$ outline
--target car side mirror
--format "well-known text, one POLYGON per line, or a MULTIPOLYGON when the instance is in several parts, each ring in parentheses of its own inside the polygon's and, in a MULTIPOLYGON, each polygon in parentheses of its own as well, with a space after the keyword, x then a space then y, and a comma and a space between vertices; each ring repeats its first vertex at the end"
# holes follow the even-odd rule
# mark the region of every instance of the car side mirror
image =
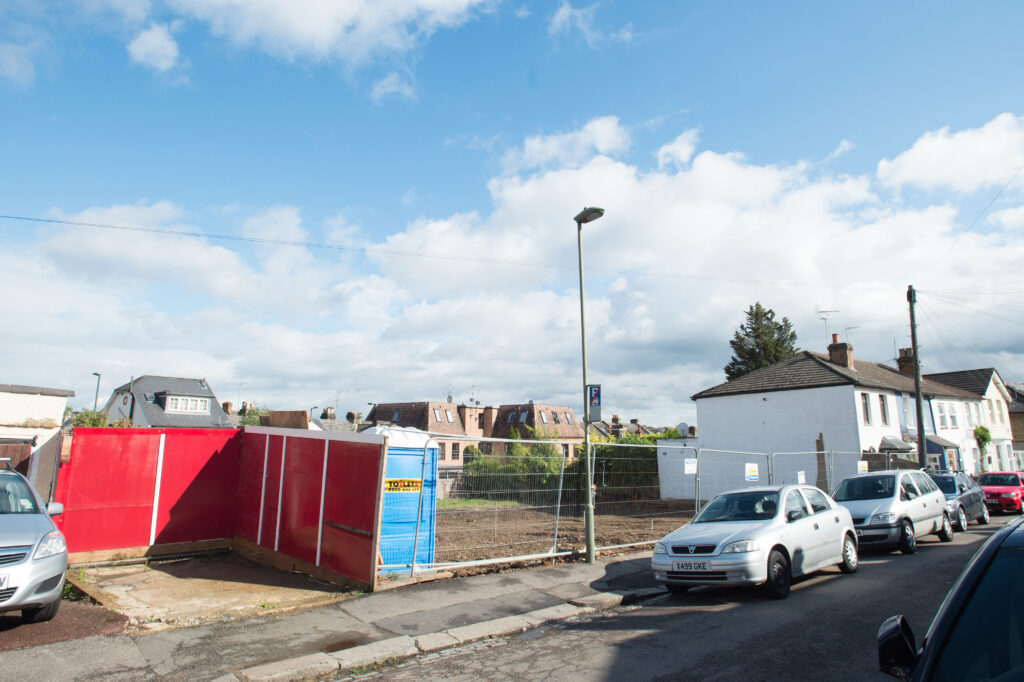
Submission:
POLYGON ((967 491, 967 487, 963 484, 959 484, 958 489, 959 493, 963 493, 967 491))
POLYGON ((62 514, 64 510, 64 507, 62 503, 54 502, 50 502, 47 506, 47 514, 52 517, 53 516, 57 516, 62 514))
POLYGON ((896 615, 886 620, 878 630, 877 639, 879 668, 883 672, 899 679, 909 679, 918 662, 919 657, 913 633, 905 618, 901 615, 896 615))
POLYGON ((803 518, 804 514, 801 510, 792 510, 787 511, 786 516, 787 522, 792 522, 801 518, 803 518))

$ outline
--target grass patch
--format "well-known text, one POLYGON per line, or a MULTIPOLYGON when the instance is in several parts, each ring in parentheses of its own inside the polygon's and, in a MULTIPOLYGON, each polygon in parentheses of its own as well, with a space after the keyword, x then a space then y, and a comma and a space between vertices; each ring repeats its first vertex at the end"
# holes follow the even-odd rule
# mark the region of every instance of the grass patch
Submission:
POLYGON ((437 500, 436 505, 437 509, 468 509, 473 510, 499 508, 513 508, 523 506, 520 502, 508 500, 491 500, 479 498, 454 498, 437 500))

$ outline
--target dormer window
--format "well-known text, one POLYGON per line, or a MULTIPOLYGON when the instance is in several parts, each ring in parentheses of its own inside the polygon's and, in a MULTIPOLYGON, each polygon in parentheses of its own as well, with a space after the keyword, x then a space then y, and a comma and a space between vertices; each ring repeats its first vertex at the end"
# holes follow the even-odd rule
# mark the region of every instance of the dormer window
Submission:
POLYGON ((401 409, 400 408, 395 410, 391 421, 396 423, 399 419, 401 411, 401 409))
POLYGON ((169 413, 186 414, 208 414, 210 402, 209 398, 199 398, 172 396, 168 396, 166 399, 165 411, 169 413))
POLYGON ((524 424, 525 424, 527 420, 528 412, 525 410, 520 413, 519 418, 519 423, 524 424))
POLYGON ((543 423, 546 424, 548 423, 548 417, 546 413, 542 410, 540 412, 540 416, 543 423))
POLYGON ((439 408, 434 408, 433 411, 435 419, 436 422, 441 423, 442 421, 442 417, 441 412, 439 408))
POLYGON ((454 423, 454 419, 452 411, 450 409, 446 409, 445 411, 447 418, 448 423, 454 423))

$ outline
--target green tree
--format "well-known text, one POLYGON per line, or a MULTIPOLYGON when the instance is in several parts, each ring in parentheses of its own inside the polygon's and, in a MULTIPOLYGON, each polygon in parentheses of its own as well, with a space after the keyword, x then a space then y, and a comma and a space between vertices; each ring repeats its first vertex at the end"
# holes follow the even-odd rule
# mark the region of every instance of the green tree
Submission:
POLYGON ((259 408, 254 404, 249 404, 246 408, 245 414, 241 416, 240 425, 246 425, 259 426, 260 422, 259 417, 262 415, 267 415, 270 410, 265 408, 259 408))
POLYGON ((750 372, 776 363, 794 355, 797 351, 796 344, 797 336, 788 318, 784 317, 779 322, 773 309, 764 307, 758 302, 748 308, 745 321, 735 333, 730 345, 733 351, 733 356, 724 368, 728 380, 733 380, 750 372))
POLYGON ((981 471, 985 473, 988 469, 987 464, 987 449, 992 440, 991 434, 988 428, 982 425, 978 425, 974 430, 974 436, 977 443, 980 455, 980 461, 981 471))

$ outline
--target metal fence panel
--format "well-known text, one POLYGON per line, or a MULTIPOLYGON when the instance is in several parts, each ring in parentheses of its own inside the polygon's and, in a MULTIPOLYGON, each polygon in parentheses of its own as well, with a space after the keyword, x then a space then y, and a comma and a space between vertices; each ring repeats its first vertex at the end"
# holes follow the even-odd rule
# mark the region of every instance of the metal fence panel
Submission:
POLYGON ((772 466, 772 484, 777 485, 804 484, 813 485, 824 491, 828 492, 830 488, 827 451, 807 452, 777 452, 771 454, 772 466))

